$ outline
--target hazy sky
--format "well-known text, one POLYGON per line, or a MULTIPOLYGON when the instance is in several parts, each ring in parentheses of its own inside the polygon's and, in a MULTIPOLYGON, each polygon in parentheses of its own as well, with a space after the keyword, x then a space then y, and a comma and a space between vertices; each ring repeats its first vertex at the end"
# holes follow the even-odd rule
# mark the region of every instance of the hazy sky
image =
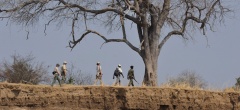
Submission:
MULTIPOLYGON (((36 57, 36 61, 44 62, 45 65, 49 65, 49 75, 56 63, 62 64, 63 60, 68 62, 68 67, 73 64, 83 72, 95 75, 96 62, 101 62, 103 73, 103 82, 109 85, 116 81, 112 79, 113 73, 118 64, 121 64, 125 77, 126 75, 130 65, 134 65, 136 79, 140 82, 143 80, 144 66, 142 59, 137 53, 133 51, 124 43, 111 43, 105 44, 100 48, 104 41, 100 38, 91 34, 86 38, 71 51, 71 49, 65 47, 68 46, 68 42, 71 38, 70 33, 70 26, 65 26, 58 28, 54 25, 48 27, 47 34, 45 37, 43 30, 44 24, 41 22, 30 29, 29 39, 26 40, 27 31, 24 27, 9 23, 6 27, 6 21, 0 21, 0 61, 9 60, 11 55, 15 53, 25 56, 31 53, 36 57)), ((223 88, 227 86, 232 86, 236 82, 235 78, 240 77, 240 43, 239 31, 240 19, 240 12, 236 10, 234 19, 226 19, 225 25, 218 25, 214 32, 208 31, 207 33, 207 37, 197 34, 194 35, 194 40, 191 40, 186 43, 179 37, 172 37, 164 46, 159 57, 158 74, 159 84, 164 83, 170 77, 175 76, 185 70, 190 70, 194 71, 205 79, 210 86, 210 87, 223 88)), ((138 46, 137 32, 135 26, 127 32, 127 33, 134 45, 138 46)), ((109 37, 122 37, 120 32, 106 33, 104 27, 97 26, 93 26, 106 36, 109 37)), ((123 79, 123 84, 127 85, 128 81, 127 78, 123 79)))

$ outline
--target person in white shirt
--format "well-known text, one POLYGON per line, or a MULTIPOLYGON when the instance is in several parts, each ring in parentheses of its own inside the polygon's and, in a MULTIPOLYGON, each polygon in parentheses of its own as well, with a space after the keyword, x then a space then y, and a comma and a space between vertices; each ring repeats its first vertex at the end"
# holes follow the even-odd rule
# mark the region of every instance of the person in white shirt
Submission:
POLYGON ((57 79, 58 81, 60 86, 61 86, 61 82, 59 76, 60 76, 59 67, 61 65, 57 64, 56 63, 56 67, 55 67, 53 72, 54 78, 54 79, 51 85, 53 88, 53 86, 56 81, 57 79))
POLYGON ((103 85, 102 81, 102 77, 103 73, 102 75, 102 69, 100 63, 101 62, 97 62, 96 73, 96 78, 94 82, 94 84, 95 86, 99 79, 101 85, 103 85))
POLYGON ((64 60, 62 67, 61 68, 62 82, 65 83, 66 79, 67 69, 66 64, 67 66, 67 62, 65 61, 64 60))
POLYGON ((115 75, 116 77, 116 81, 114 85, 114 86, 118 85, 122 85, 121 84, 120 76, 121 74, 124 79, 124 76, 122 72, 121 66, 120 63, 114 72, 113 80, 115 75))

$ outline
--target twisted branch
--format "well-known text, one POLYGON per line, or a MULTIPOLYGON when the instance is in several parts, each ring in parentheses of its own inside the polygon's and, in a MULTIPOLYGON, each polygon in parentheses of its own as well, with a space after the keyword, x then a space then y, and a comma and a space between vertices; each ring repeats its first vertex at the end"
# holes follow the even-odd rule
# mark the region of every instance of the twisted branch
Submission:
POLYGON ((113 42, 122 42, 126 44, 133 50, 138 53, 140 52, 140 50, 130 43, 128 40, 124 39, 107 39, 107 38, 96 31, 92 30, 86 30, 86 32, 82 34, 82 36, 77 40, 73 39, 72 41, 69 41, 69 47, 72 49, 79 43, 84 39, 82 38, 85 38, 88 34, 92 33, 97 35, 103 39, 105 41, 102 45, 106 43, 113 42))

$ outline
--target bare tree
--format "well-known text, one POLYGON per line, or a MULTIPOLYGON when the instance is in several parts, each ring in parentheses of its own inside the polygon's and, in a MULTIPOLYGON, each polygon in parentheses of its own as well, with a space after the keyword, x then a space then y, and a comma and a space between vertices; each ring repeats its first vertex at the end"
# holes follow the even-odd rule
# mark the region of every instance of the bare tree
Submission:
POLYGON ((158 84, 157 78, 158 58, 163 45, 173 36, 179 36, 185 41, 194 37, 192 34, 195 30, 199 30, 204 36, 206 30, 213 30, 214 25, 219 22, 223 22, 226 13, 232 11, 222 4, 223 0, 103 0, 31 0, 1 0, 0 4, 2 4, 0 11, 0 18, 5 18, 12 22, 25 25, 33 25, 43 17, 45 17, 49 20, 45 23, 45 28, 53 22, 56 22, 60 24, 65 21, 70 20, 72 27, 71 33, 72 39, 69 43, 69 47, 73 49, 84 38, 89 34, 96 34, 106 42, 103 43, 120 42, 124 43, 140 55, 145 65, 145 73, 143 81, 143 84, 154 86, 158 84), (111 30, 116 28, 122 31, 122 37, 114 38, 113 39, 103 35, 96 30, 93 30, 89 27, 92 21, 95 23, 103 23, 111 30), (136 31, 138 32, 138 36, 133 36, 139 38, 139 46, 133 45, 128 39, 132 35, 127 35, 125 27, 126 23, 131 23, 136 25, 136 31), (84 23, 85 33, 84 31, 80 37, 75 30, 84 23))
POLYGON ((89 85, 93 84, 93 78, 92 74, 82 73, 82 71, 78 69, 76 70, 74 65, 72 64, 68 72, 69 73, 68 82, 69 84, 84 85, 89 85))
POLYGON ((15 54, 13 55, 12 56, 13 62, 4 61, 0 69, 0 78, 2 81, 7 80, 7 82, 13 83, 17 83, 24 82, 34 84, 38 84, 38 83, 46 81, 48 79, 47 76, 47 67, 44 66, 43 63, 37 63, 33 62, 35 58, 31 55, 31 54, 25 57, 20 56, 20 55, 15 54))
POLYGON ((194 87, 205 88, 207 85, 206 81, 199 75, 194 71, 188 70, 186 70, 184 71, 177 76, 175 77, 170 78, 168 81, 169 84, 173 86, 179 84, 187 84, 191 87, 194 87))

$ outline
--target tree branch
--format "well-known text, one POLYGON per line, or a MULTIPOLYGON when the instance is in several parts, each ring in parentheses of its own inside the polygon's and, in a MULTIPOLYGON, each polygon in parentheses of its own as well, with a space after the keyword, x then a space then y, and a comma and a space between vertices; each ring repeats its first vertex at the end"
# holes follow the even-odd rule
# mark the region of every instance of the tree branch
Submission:
MULTIPOLYGON (((123 34, 123 39, 127 39, 126 30, 125 29, 124 20, 125 20, 123 15, 120 15, 120 20, 123 34)), ((122 11, 122 9, 119 10, 122 11)))
MULTIPOLYGON (((108 7, 98 10, 93 9, 89 9, 84 7, 77 4, 75 4, 69 3, 64 0, 58 0, 59 2, 59 4, 63 4, 65 6, 57 6, 53 8, 46 9, 42 9, 39 7, 38 6, 39 10, 38 8, 39 11, 42 10, 41 12, 44 12, 48 10, 54 10, 61 7, 70 8, 74 8, 79 9, 79 10, 84 12, 89 13, 95 14, 95 16, 101 14, 108 12, 113 12, 123 16, 128 19, 134 22, 135 23, 141 23, 138 19, 134 17, 124 13, 125 12, 121 12, 118 8, 108 7)), ((23 8, 32 4, 36 4, 40 3, 42 8, 43 7, 45 3, 46 4, 50 2, 54 2, 53 1, 47 0, 42 1, 40 0, 31 0, 29 1, 20 3, 20 4, 15 7, 14 7, 10 9, 0 9, 0 13, 4 12, 7 13, 14 12, 23 8)))
MULTIPOLYGON (((219 4, 220 0, 216 0, 212 5, 208 11, 207 12, 204 18, 201 19, 201 11, 207 8, 205 7, 201 9, 196 6, 192 6, 193 7, 197 8, 199 12, 199 17, 192 16, 194 15, 190 12, 189 11, 191 8, 191 6, 190 6, 189 6, 187 1, 185 1, 186 5, 186 9, 187 7, 185 14, 185 18, 184 18, 181 26, 176 22, 172 19, 171 18, 167 20, 171 20, 169 21, 172 22, 177 25, 180 29, 179 31, 173 31, 169 32, 167 36, 161 41, 158 47, 159 48, 161 48, 169 38, 173 35, 179 35, 184 36, 185 31, 186 29, 187 23, 190 19, 191 20, 197 23, 201 23, 201 25, 200 29, 203 29, 203 35, 205 35, 205 29, 204 31, 205 24, 208 24, 208 20, 210 17, 214 8, 217 4, 218 2, 219 4)), ((191 5, 193 5, 192 3, 191 5)))
POLYGON ((168 0, 164 0, 163 8, 161 12, 159 13, 158 18, 158 22, 157 20, 158 24, 156 24, 160 27, 158 28, 161 29, 165 22, 165 21, 167 18, 169 14, 170 8, 170 1, 168 0))
POLYGON ((75 4, 68 3, 63 0, 58 0, 62 3, 67 7, 72 8, 77 8, 82 11, 92 13, 96 15, 104 13, 110 11, 110 12, 114 12, 121 15, 126 17, 128 19, 136 23, 140 23, 142 22, 138 21, 138 19, 134 17, 127 14, 125 14, 119 10, 115 8, 110 7, 104 8, 100 10, 94 10, 88 9, 79 5, 75 4))
POLYGON ((179 31, 172 31, 168 33, 161 42, 158 46, 159 49, 163 48, 162 47, 169 38, 173 35, 179 35, 183 36, 183 33, 179 31))
POLYGON ((89 34, 92 33, 97 35, 102 38, 105 42, 103 43, 116 42, 123 42, 127 44, 131 49, 138 53, 140 52, 140 50, 131 44, 128 40, 124 39, 108 39, 104 36, 97 32, 93 30, 88 30, 83 34, 82 35, 78 40, 74 40, 74 39, 71 41, 69 41, 69 46, 72 50, 77 44, 78 43, 80 43, 84 37, 85 37, 89 34))

